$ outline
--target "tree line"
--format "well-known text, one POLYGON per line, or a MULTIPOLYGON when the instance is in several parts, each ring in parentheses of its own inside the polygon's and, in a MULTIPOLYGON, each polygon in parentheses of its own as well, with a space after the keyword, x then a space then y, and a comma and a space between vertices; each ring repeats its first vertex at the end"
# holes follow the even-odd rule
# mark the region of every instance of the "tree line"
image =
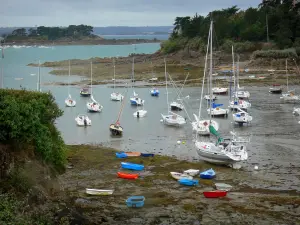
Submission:
POLYGON ((281 49, 300 46, 300 2, 292 0, 265 0, 255 8, 252 7, 245 10, 241 10, 236 6, 220 10, 213 11, 206 16, 196 15, 192 17, 188 16, 184 17, 176 17, 174 24, 174 29, 169 40, 172 41, 184 38, 190 39, 199 38, 203 41, 206 42, 211 19, 214 21, 216 42, 221 45, 228 40, 236 42, 270 42, 275 43, 277 47, 281 49))
POLYGON ((67 27, 49 27, 41 26, 34 28, 27 29, 23 28, 19 28, 14 30, 11 34, 7 36, 7 39, 24 38, 29 37, 33 38, 42 37, 47 40, 56 40, 56 39, 69 37, 72 38, 78 38, 82 37, 91 36, 93 31, 93 27, 92 26, 84 25, 70 25, 67 27))

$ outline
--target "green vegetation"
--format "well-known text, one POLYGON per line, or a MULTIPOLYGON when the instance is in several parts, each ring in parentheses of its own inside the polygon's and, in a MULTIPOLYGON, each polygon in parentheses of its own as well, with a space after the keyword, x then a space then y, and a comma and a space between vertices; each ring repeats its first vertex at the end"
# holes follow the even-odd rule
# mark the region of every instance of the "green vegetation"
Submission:
POLYGON ((11 34, 7 36, 7 41, 18 40, 30 39, 41 40, 55 40, 63 38, 79 39, 83 37, 94 37, 94 35, 92 35, 93 30, 93 26, 81 25, 70 25, 67 27, 50 27, 40 26, 35 29, 31 28, 27 31, 25 28, 21 28, 14 30, 11 34))
POLYGON ((0 89, 0 143, 8 147, 5 153, 9 155, 18 152, 22 152, 26 155, 34 155, 46 162, 50 163, 57 169, 63 169, 65 161, 65 146, 63 140, 54 124, 55 120, 63 113, 58 107, 53 96, 49 93, 43 93, 21 90, 8 90, 0 89))
POLYGON ((162 44, 162 51, 165 53, 171 53, 183 49, 199 51, 204 51, 203 44, 207 42, 210 20, 213 19, 215 27, 214 39, 214 44, 221 50, 228 52, 231 50, 231 45, 234 44, 237 52, 251 52, 255 50, 275 48, 280 49, 295 47, 300 47, 300 3, 293 4, 293 0, 285 0, 281 1, 275 0, 267 0, 262 3, 256 8, 249 8, 246 10, 241 10, 235 6, 225 9, 219 10, 215 10, 205 17, 197 14, 193 17, 188 16, 184 17, 176 17, 174 24, 174 29, 170 39, 162 44), (267 46, 263 45, 262 42, 268 42, 267 46), (267 31, 267 25, 268 20, 268 34, 267 31))

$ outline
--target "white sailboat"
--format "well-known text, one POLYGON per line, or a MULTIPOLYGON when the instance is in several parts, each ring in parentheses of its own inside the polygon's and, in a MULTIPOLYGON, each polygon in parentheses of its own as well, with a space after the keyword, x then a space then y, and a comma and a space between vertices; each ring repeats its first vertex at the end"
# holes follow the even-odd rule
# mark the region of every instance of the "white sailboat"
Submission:
MULTIPOLYGON (((154 96, 158 97, 160 93, 158 89, 159 88, 153 87, 152 88, 150 91, 150 95, 153 96, 154 96)), ((150 81, 157 81, 157 79, 154 75, 153 70, 153 65, 151 60, 151 64, 152 78, 151 77, 150 81)))
MULTIPOLYGON (((232 55, 233 63, 232 68, 233 66, 232 72, 233 70, 234 88, 233 101, 231 101, 231 97, 230 95, 229 108, 233 109, 231 110, 236 110, 239 108, 244 110, 245 111, 249 108, 251 107, 251 103, 243 99, 239 99, 238 94, 234 94, 239 92, 237 90, 237 85, 238 79, 236 79, 234 56, 233 45, 232 47, 232 55)), ((237 77, 239 73, 239 58, 238 56, 237 71, 237 77)))
POLYGON ((171 126, 181 126, 185 124, 186 124, 186 119, 180 115, 177 114, 170 111, 169 108, 168 91, 167 82, 168 84, 167 79, 166 62, 165 58, 164 60, 165 66, 165 73, 166 85, 167 101, 167 105, 168 113, 167 115, 163 114, 161 114, 163 123, 166 125, 171 126))
POLYGON ((295 102, 300 100, 300 96, 296 95, 295 96, 295 91, 293 90, 289 90, 289 78, 288 80, 289 76, 287 70, 287 58, 286 61, 286 69, 287 85, 287 93, 283 93, 281 97, 279 98, 286 102, 295 102))
MULTIPOLYGON (((230 133, 234 136, 230 139, 223 139, 220 135, 214 128, 213 126, 209 125, 209 132, 217 137, 217 142, 213 143, 209 141, 199 141, 197 135, 197 139, 195 143, 197 153, 203 160, 211 163, 229 165, 227 164, 231 164, 245 160, 247 160, 248 156, 245 145, 243 144, 246 140, 241 140, 232 132, 230 133)), ((211 21, 210 28, 209 36, 210 40, 210 76, 212 76, 212 37, 213 21, 211 21)), ((211 115, 210 118, 211 121, 211 115)))
POLYGON ((234 94, 233 92, 235 98, 242 99, 249 99, 250 97, 250 93, 249 91, 245 91, 244 88, 245 87, 240 87, 239 82, 239 74, 240 70, 239 65, 239 56, 238 54, 237 70, 237 79, 236 83, 237 87, 237 91, 235 88, 234 94))
POLYGON ((122 101, 124 97, 123 95, 117 92, 115 92, 115 59, 113 59, 113 67, 114 79, 113 77, 114 81, 114 91, 111 95, 111 100, 114 101, 122 101))
POLYGON ((91 96, 90 94, 91 101, 87 103, 87 108, 89 112, 101 112, 103 108, 103 106, 98 103, 94 98, 93 96, 92 85, 92 72, 93 74, 92 67, 92 61, 91 63, 91 96))
POLYGON ((130 99, 131 106, 132 105, 139 106, 144 105, 144 102, 146 102, 137 96, 139 95, 135 92, 134 87, 134 81, 135 83, 134 74, 134 58, 133 56, 132 67, 132 77, 131 82, 133 83, 132 87, 133 91, 133 95, 130 99))
POLYGON ((72 99, 70 92, 70 60, 69 63, 69 68, 68 83, 68 96, 65 101, 66 106, 69 107, 75 107, 76 103, 76 101, 72 99))
POLYGON ((252 119, 253 119, 251 115, 248 113, 239 108, 237 108, 238 112, 233 114, 233 120, 234 122, 239 124, 240 125, 251 123, 252 119))
POLYGON ((87 115, 83 114, 79 114, 75 119, 76 122, 78 126, 91 126, 91 121, 87 115))

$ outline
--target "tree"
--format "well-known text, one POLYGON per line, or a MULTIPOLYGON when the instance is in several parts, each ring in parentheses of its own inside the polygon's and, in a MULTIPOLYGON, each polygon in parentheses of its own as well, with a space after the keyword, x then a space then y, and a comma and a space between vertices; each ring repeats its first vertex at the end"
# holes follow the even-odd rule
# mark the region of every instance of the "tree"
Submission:
POLYGON ((25 28, 21 28, 17 29, 12 32, 12 36, 26 36, 27 35, 26 30, 25 28))

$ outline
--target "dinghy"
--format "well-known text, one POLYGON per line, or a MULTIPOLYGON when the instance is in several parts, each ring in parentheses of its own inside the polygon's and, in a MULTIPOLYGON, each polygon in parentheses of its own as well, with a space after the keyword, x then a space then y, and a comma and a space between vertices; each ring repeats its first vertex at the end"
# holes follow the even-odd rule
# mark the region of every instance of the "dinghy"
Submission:
POLYGON ((141 153, 139 152, 124 152, 126 153, 128 157, 136 157, 141 156, 141 153))
POLYGON ((80 91, 80 96, 85 97, 89 97, 91 94, 88 87, 83 87, 80 91))
POLYGON ((82 114, 78 115, 75 119, 75 120, 78 126, 91 126, 91 121, 88 116, 84 114, 82 114))
POLYGON ((175 179, 178 180, 183 179, 187 179, 191 180, 194 178, 191 176, 186 174, 175 172, 170 172, 171 176, 175 179))
POLYGON ((108 190, 98 189, 94 189, 86 188, 86 194, 93 195, 112 195, 114 191, 115 190, 108 190))
POLYGON ((183 185, 190 186, 195 186, 199 184, 199 181, 197 180, 183 179, 178 180, 179 183, 183 185))
POLYGON ((135 170, 139 171, 144 169, 144 165, 131 163, 127 162, 122 162, 121 165, 122 168, 131 170, 135 170))
POLYGON ((157 88, 152 88, 150 92, 151 96, 154 96, 158 97, 160 92, 159 91, 157 88))
POLYGON ((203 172, 200 173, 200 178, 205 179, 210 179, 214 178, 216 174, 214 170, 212 169, 208 169, 210 170, 207 170, 203 172))
POLYGON ((232 188, 232 186, 228 184, 222 183, 216 183, 214 184, 216 189, 219 190, 223 191, 227 191, 227 192, 231 190, 232 188))
POLYGON ((207 198, 217 198, 224 197, 228 194, 227 193, 226 191, 215 190, 217 191, 209 191, 203 192, 204 196, 207 198))
POLYGON ((184 174, 186 174, 190 176, 197 176, 195 175, 199 174, 199 170, 191 169, 187 170, 186 171, 185 169, 184 174))
POLYGON ((118 172, 117 175, 119 178, 128 179, 137 179, 139 175, 137 174, 131 174, 120 172, 118 172))
POLYGON ((117 158, 126 158, 129 156, 124 152, 117 152, 116 155, 117 158))
POLYGON ((141 153, 141 157, 154 157, 154 154, 152 153, 141 153))
POLYGON ((126 201, 126 205, 129 207, 137 208, 145 206, 144 205, 145 197, 143 196, 133 196, 129 197, 126 201))

